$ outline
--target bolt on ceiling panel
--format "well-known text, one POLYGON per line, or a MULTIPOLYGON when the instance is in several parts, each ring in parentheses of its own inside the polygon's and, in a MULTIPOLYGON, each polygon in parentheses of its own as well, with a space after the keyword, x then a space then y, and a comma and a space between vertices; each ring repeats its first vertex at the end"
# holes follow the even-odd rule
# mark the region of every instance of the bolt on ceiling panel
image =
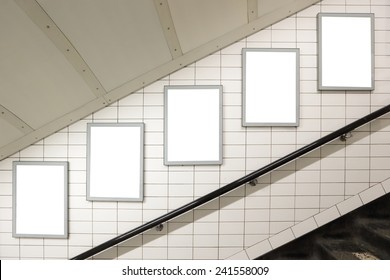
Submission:
POLYGON ((200 46, 233 30, 248 23, 247 8, 247 0, 199 0, 195 1, 191 0, 168 0, 170 10, 175 27, 182 48, 183 54, 200 46))
POLYGON ((0 62, 0 104, 34 129, 38 128, 79 107, 95 98, 84 82, 65 58, 43 33, 12 0, 1 0, 0 5, 0 62))
POLYGON ((124 0, 65 0, 37 0, 40 4, 78 51, 107 91, 111 90, 160 65, 172 60, 172 57, 163 33, 153 0, 132 1, 124 0))

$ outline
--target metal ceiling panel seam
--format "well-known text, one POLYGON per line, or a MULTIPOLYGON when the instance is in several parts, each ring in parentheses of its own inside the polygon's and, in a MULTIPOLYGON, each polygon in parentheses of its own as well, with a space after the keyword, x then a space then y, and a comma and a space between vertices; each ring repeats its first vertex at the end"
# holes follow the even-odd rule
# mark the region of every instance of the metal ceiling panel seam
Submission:
POLYGON ((4 106, 0 105, 0 118, 4 119, 6 121, 14 127, 20 131, 24 134, 25 134, 29 133, 33 131, 33 128, 31 127, 26 123, 10 111, 6 108, 4 106))
POLYGON ((69 62, 83 79, 97 98, 103 96, 107 93, 106 91, 90 68, 69 40, 38 2, 34 0, 14 0, 18 5, 53 43, 69 62))
POLYGON ((248 22, 250 22, 254 20, 258 17, 258 0, 247 0, 248 16, 248 22))
POLYGON ((114 0, 110 1, 104 0, 36 0, 43 8, 72 43, 106 90, 109 91, 162 64, 169 62, 172 58, 155 5, 153 0, 134 1, 122 0, 114 0))
POLYGON ((183 55, 183 54, 175 28, 172 18, 167 0, 154 0, 155 6, 158 13, 159 17, 167 43, 169 47, 173 60, 174 59, 183 55))
POLYGON ((216 38, 223 36, 231 31, 240 27, 248 23, 247 10, 247 0, 199 0, 195 1, 191 0, 168 0, 169 5, 172 17, 181 46, 184 54, 188 52, 204 45, 216 38))

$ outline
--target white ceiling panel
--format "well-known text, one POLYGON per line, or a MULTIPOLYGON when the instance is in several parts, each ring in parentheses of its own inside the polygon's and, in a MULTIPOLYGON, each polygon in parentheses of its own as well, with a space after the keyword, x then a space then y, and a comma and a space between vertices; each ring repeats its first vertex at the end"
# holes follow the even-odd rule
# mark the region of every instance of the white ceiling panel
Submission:
POLYGON ((111 90, 158 66, 171 60, 172 58, 161 27, 158 15, 154 6, 153 0, 132 1, 124 0, 39 0, 39 3, 73 44, 90 67, 107 91, 111 90))
POLYGON ((37 26, 33 24, 24 12, 11 0, 1 0, 0 6, 0 104, 16 115, 31 127, 35 129, 79 107, 95 98, 85 83, 65 58, 37 26))
POLYGON ((248 20, 247 12, 247 0, 199 0, 195 1, 191 0, 168 0, 169 6, 174 24, 183 52, 187 52, 231 31, 243 25, 247 24, 248 20))

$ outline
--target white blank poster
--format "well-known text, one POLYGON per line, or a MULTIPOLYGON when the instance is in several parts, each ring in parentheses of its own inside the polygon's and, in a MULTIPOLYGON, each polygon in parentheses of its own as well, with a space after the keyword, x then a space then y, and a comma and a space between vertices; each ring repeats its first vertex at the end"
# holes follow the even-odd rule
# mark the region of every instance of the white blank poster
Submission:
POLYGON ((319 90, 370 90, 374 89, 373 77, 374 75, 374 34, 373 30, 374 18, 373 14, 334 14, 320 13, 318 16, 318 30, 319 34, 318 38, 319 50, 319 90))
POLYGON ((87 167, 87 200, 118 201, 142 201, 143 197, 143 143, 144 123, 128 123, 108 124, 104 123, 98 124, 88 124, 88 144, 87 167))
POLYGON ((165 86, 165 93, 165 159, 164 161, 166 165, 177 165, 222 164, 222 86, 165 86))
POLYGON ((67 233, 68 207, 67 202, 68 166, 68 162, 13 162, 13 237, 67 238, 67 233))
POLYGON ((299 118, 298 110, 299 106, 299 49, 243 49, 243 126, 298 126, 299 118))

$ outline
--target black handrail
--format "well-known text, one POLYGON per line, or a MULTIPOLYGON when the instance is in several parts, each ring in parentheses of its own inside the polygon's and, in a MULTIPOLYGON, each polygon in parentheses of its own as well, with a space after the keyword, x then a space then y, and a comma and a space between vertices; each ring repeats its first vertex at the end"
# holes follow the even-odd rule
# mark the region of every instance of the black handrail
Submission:
POLYGON ((390 104, 380 109, 341 128, 283 157, 245 176, 214 191, 191 202, 142 225, 118 236, 72 258, 72 260, 77 260, 86 259, 103 251, 112 247, 161 224, 176 217, 204 204, 249 182, 276 169, 325 144, 348 133, 361 126, 390 112, 390 104))

